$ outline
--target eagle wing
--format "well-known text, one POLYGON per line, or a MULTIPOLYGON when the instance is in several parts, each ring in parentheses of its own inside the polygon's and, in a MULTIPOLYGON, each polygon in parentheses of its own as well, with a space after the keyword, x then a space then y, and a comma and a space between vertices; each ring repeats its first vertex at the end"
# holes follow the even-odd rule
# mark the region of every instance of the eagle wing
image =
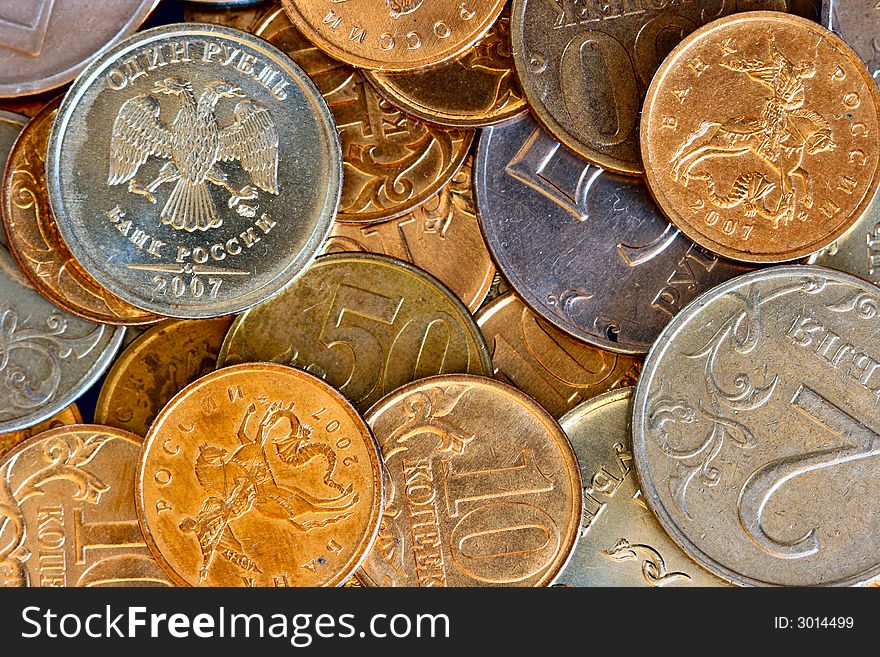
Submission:
POLYGON ((125 102, 120 109, 115 120, 112 133, 110 165, 108 180, 109 185, 121 184, 133 178, 142 164, 153 154, 166 159, 172 157, 172 132, 159 120, 160 104, 158 99, 149 95, 139 95, 125 102))
POLYGON ((256 186, 269 193, 277 195, 279 191, 277 179, 279 140, 276 124, 267 107, 255 101, 245 100, 238 103, 235 109, 236 122, 221 131, 219 159, 223 161, 238 160, 256 186))

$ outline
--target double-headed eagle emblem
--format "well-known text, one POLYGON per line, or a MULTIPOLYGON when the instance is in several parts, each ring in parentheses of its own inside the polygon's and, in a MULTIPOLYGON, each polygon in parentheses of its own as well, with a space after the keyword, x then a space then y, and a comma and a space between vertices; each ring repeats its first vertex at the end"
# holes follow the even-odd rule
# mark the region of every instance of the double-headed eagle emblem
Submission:
POLYGON ((277 176, 279 149, 279 137, 274 119, 266 106, 245 96, 240 87, 224 80, 214 81, 197 97, 190 82, 176 76, 155 82, 153 93, 139 95, 125 102, 119 110, 113 125, 108 185, 127 184, 130 192, 144 196, 156 204, 154 193, 162 184, 174 182, 175 186, 161 213, 162 223, 187 231, 202 231, 221 226, 222 221, 207 183, 212 183, 230 192, 229 207, 236 207, 243 200, 251 201, 257 198, 257 188, 273 195, 279 194, 277 176), (254 184, 236 190, 229 182, 227 175, 217 164, 237 160, 254 184), (170 160, 160 170, 155 180, 145 186, 135 177, 139 169, 152 156, 170 160), (180 109, 169 127, 160 118, 160 99, 156 94, 175 96, 180 100, 180 109), (234 110, 234 123, 222 128, 214 111, 218 103, 225 98, 241 98, 234 110))

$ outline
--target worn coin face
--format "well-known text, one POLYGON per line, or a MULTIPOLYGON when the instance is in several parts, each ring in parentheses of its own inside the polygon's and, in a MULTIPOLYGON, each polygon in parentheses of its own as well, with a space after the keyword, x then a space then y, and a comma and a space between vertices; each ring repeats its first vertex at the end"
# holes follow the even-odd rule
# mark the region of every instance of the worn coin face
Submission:
POLYGON ((302 278, 276 298, 241 315, 229 331, 218 359, 218 365, 272 361, 292 365, 316 374, 344 393, 359 409, 365 410, 382 397, 410 381, 435 374, 464 373, 491 375, 492 369, 486 342, 466 307, 443 285, 428 274, 401 261, 379 255, 342 253, 320 257, 302 278))
POLYGON ((438 278, 473 312, 478 308, 486 296, 494 278, 495 268, 484 242, 477 219, 473 195, 471 164, 469 160, 444 189, 426 204, 401 218, 366 226, 335 222, 330 237, 324 248, 325 253, 348 252, 367 252, 388 255, 413 264, 438 278))
POLYGON ((386 501, 379 536, 360 573, 363 582, 375 586, 544 586, 551 583, 568 559, 578 537, 582 510, 581 481, 577 463, 568 439, 553 418, 527 395, 500 382, 475 376, 451 375, 422 379, 392 393, 371 408, 366 417, 380 444, 385 467, 386 501))
POLYGON ((807 256, 839 238, 862 216, 880 184, 877 134, 880 129, 880 93, 857 55, 837 36, 809 20, 773 12, 753 12, 721 19, 686 38, 663 63, 648 92, 641 122, 641 144, 650 190, 666 215, 691 239, 721 255, 749 262, 782 262, 807 256))
POLYGON ((854 274, 876 285, 880 285, 880 195, 877 195, 865 213, 851 230, 831 245, 810 257, 809 262, 854 274))
POLYGON ((647 358, 634 399, 633 435, 635 460, 645 498, 671 536, 698 562, 727 580, 744 585, 840 585, 864 583, 880 577, 880 560, 873 551, 864 549, 880 528, 880 512, 871 502, 880 492, 874 457, 880 452, 876 411, 880 344, 880 289, 854 276, 819 267, 789 266, 754 272, 716 287, 689 306, 670 323, 647 358))
POLYGON ((579 0, 514 0, 512 14, 512 41, 516 68, 528 100, 542 124, 567 147, 588 160, 610 171, 631 175, 644 173, 639 146, 639 116, 644 95, 660 63, 678 42, 700 25, 734 12, 755 9, 786 10, 785 0, 693 0, 689 2, 620 2, 596 3, 579 0))
POLYGON ((106 377, 97 401, 94 416, 96 423, 122 428, 138 435, 144 436, 160 411, 171 398, 189 384, 214 370, 219 349, 234 318, 218 318, 210 320, 168 320, 148 331, 129 346, 115 362, 106 377))
POLYGON ((351 577, 377 534, 383 503, 382 473, 377 446, 366 424, 341 394, 319 379, 299 370, 276 364, 254 364, 227 368, 213 373, 188 386, 165 407, 148 433, 137 477, 138 512, 149 546, 171 576, 180 584, 211 586, 338 586, 351 577))
POLYGON ((381 3, 370 0, 354 0, 344 3, 334 3, 329 9, 326 3, 313 0, 282 0, 285 11, 310 40, 335 58, 360 68, 390 71, 411 71, 439 64, 463 52, 481 38, 497 19, 505 4, 505 0, 441 0, 437 2, 422 0, 385 0, 381 3))
POLYGON ((161 318, 125 302, 111 294, 88 275, 76 261, 59 234, 49 203, 46 187, 45 160, 49 136, 60 100, 56 99, 42 110, 24 129, 10 152, 2 187, 2 218, 10 251, 31 284, 47 298, 60 307, 75 315, 97 322, 119 325, 133 325, 158 322, 161 318))
POLYGON ((65 97, 51 134, 47 162, 47 178, 50 200, 61 235, 83 268, 107 289, 132 304, 155 313, 184 318, 202 318, 234 313, 273 296, 306 268, 328 234, 338 200, 340 185, 340 145, 328 109, 310 79, 281 52, 251 35, 218 25, 178 24, 147 31, 106 52, 86 69, 65 97))
POLYGON ((381 221, 400 216, 429 201, 447 184, 462 165, 469 152, 474 135, 474 131, 448 129, 426 123, 408 116, 380 96, 364 78, 362 73, 326 55, 314 46, 291 22, 283 10, 278 9, 264 19, 255 33, 290 55, 316 83, 329 106, 340 133, 343 150, 344 183, 336 222, 367 223, 381 221))
POLYGON ((598 396, 574 408, 560 419, 560 423, 570 439, 579 463, 584 484, 584 515, 580 538, 569 563, 556 581, 557 586, 621 586, 636 587, 725 586, 726 582, 714 576, 687 557, 669 536, 647 507, 639 489, 633 462, 631 432, 631 408, 633 388, 621 388, 598 396))
POLYGON ((670 318, 700 292, 747 269, 698 248, 669 225, 639 180, 609 174, 569 153, 531 120, 525 119, 484 130, 475 163, 475 188, 481 226, 495 261, 515 292, 545 319, 582 341, 623 353, 645 353, 670 318))
POLYGON ((871 76, 880 84, 880 36, 878 36, 877 26, 880 19, 880 4, 871 0, 823 0, 822 5, 822 24, 842 37, 859 55, 867 65, 871 76))
POLYGON ((555 328, 537 315, 512 293, 507 293, 486 306, 475 316, 490 348, 495 378, 514 385, 534 398, 555 417, 559 417, 581 402, 613 388, 634 384, 639 374, 641 358, 618 354, 582 343, 555 328))
POLYGON ((82 423, 82 416, 76 404, 72 404, 55 415, 48 419, 27 429, 3 434, 0 434, 0 457, 8 452, 13 448, 25 440, 33 436, 48 430, 63 426, 82 423))
POLYGON ((170 586, 174 585, 151 556, 138 525, 133 490, 141 439, 124 431, 96 425, 75 425, 52 429, 27 440, 0 459, 0 584, 7 586, 76 587, 114 586, 170 586))

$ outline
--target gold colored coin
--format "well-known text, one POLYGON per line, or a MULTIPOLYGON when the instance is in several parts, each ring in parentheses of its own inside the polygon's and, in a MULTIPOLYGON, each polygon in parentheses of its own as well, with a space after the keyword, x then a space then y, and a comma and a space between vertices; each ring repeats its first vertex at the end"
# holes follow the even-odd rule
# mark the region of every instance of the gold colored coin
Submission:
POLYGON ((215 6, 184 3, 183 14, 185 22, 210 23, 224 25, 250 32, 254 31, 262 17, 269 11, 274 10, 272 1, 267 1, 245 6, 215 6))
POLYGON ((495 268, 484 241, 476 216, 472 185, 472 165, 469 159, 448 185, 436 196, 423 206, 400 218, 366 226, 336 222, 324 249, 324 253, 351 252, 367 252, 388 255, 413 264, 435 276, 446 285, 473 311, 478 308, 487 294, 494 278, 495 268))
POLYGON ((292 365, 316 374, 341 391, 362 411, 390 392, 411 381, 440 373, 470 373, 491 375, 492 367, 485 341, 466 307, 445 286, 428 274, 402 261, 372 254, 339 254, 321 256, 302 277, 277 297, 240 315, 229 331, 217 362, 219 366, 250 362, 277 362, 292 365))
POLYGON ((56 587, 137 586, 170 586, 174 585, 151 556, 140 530, 135 509, 134 483, 141 438, 120 430, 101 426, 80 424, 52 429, 28 439, 0 459, 0 585, 56 587))
POLYGON ((26 277, 40 293, 58 306, 77 316, 97 322, 116 325, 135 325, 153 323, 162 320, 159 316, 135 307, 120 299, 102 287, 80 267, 59 234, 49 202, 46 187, 45 161, 49 136, 61 99, 56 98, 36 115, 24 129, 10 152, 2 186, 2 217, 9 248, 26 277))
POLYGON ((187 385, 214 370, 220 348, 234 318, 225 317, 208 320, 168 320, 152 328, 132 343, 118 358, 108 373, 100 392, 95 409, 95 422, 124 429, 144 437, 155 418, 168 401, 187 385))
POLYGON ((291 56, 314 81, 329 106, 339 130, 343 149, 343 189, 336 218, 337 222, 368 223, 387 220, 407 213, 430 200, 449 182, 465 161, 475 134, 472 130, 443 128, 409 117, 380 96, 364 78, 362 73, 326 55, 315 47, 290 21, 282 9, 278 9, 263 20, 255 33, 291 56))
POLYGON ((38 424, 27 429, 4 434, 0 434, 0 457, 28 438, 48 430, 63 426, 82 423, 82 417, 76 404, 72 404, 52 417, 38 424))
POLYGON ((376 537, 383 505, 383 481, 378 449, 367 425, 342 395, 315 376, 281 365, 263 363, 229 367, 205 376, 183 390, 163 409, 147 436, 138 470, 136 487, 139 519, 149 546, 168 573, 183 586, 339 586, 353 574, 376 537))
POLYGON ((386 477, 386 502, 379 536, 359 575, 365 584, 376 586, 544 586, 551 583, 567 561, 578 538, 582 512, 582 486, 579 468, 569 441, 556 421, 529 396, 501 382, 476 376, 448 375, 418 380, 387 396, 369 411, 366 417, 381 447, 386 477))
POLYGON ((680 230, 700 245, 726 257, 754 263, 784 262, 810 255, 844 234, 864 214, 880 183, 880 147, 876 138, 880 128, 880 95, 862 60, 838 37, 817 24, 795 16, 772 12, 749 12, 717 20, 687 37, 662 64, 648 91, 641 122, 641 147, 650 190, 663 211, 680 230))
POLYGON ((513 385, 530 395, 554 416, 558 418, 581 402, 614 388, 632 385, 636 382, 642 361, 640 357, 618 354, 580 342, 563 333, 538 316, 513 294, 509 293, 488 304, 477 314, 476 319, 488 343, 492 357, 495 378, 513 385))

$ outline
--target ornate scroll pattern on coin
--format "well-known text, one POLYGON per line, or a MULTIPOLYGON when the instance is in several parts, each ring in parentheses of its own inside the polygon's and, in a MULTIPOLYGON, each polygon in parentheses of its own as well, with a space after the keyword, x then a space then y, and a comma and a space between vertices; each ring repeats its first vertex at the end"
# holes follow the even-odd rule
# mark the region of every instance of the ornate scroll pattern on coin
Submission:
POLYGON ((688 581, 692 578, 686 573, 678 571, 670 572, 661 554, 651 546, 643 544, 632 544, 625 538, 621 538, 614 546, 602 552, 603 556, 614 562, 634 561, 640 563, 642 575, 646 584, 651 587, 659 587, 681 581, 688 581))
POLYGON ((82 423, 82 417, 76 404, 72 404, 52 417, 42 422, 27 429, 4 434, 0 434, 0 457, 11 450, 26 439, 48 430, 63 426, 82 423))
POLYGON ((877 33, 876 27, 880 18, 880 6, 873 0, 823 0, 822 5, 822 24, 841 36, 859 55, 866 63, 873 78, 880 84, 880 37, 877 33))

